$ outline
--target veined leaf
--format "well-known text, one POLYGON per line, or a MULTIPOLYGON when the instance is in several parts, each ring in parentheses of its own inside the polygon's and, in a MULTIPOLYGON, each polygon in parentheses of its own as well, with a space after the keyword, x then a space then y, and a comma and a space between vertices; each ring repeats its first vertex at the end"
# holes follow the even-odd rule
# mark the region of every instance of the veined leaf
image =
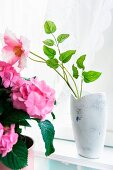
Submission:
POLYGON ((77 67, 76 68, 73 64, 72 67, 73 73, 73 77, 77 79, 79 76, 78 70, 77 67))
POLYGON ((100 77, 101 73, 99 72, 94 71, 90 71, 86 72, 84 71, 82 74, 84 78, 84 82, 88 83, 92 82, 96 80, 100 77))
POLYGON ((19 121, 19 125, 27 127, 31 127, 31 126, 28 122, 27 120, 22 120, 24 121, 19 121))
POLYGON ((54 22, 50 21, 46 21, 44 25, 44 29, 47 34, 50 34, 55 32, 56 30, 56 26, 54 22))
POLYGON ((63 41, 69 37, 69 34, 60 34, 57 38, 58 43, 62 43, 63 41))
POLYGON ((45 39, 47 40, 43 41, 44 44, 49 46, 53 46, 54 45, 54 41, 51 39, 45 39))
POLYGON ((86 57, 86 55, 83 55, 79 57, 76 62, 78 67, 79 68, 84 70, 85 69, 84 62, 84 61, 86 57))
POLYGON ((25 144, 22 140, 18 140, 18 142, 13 146, 13 150, 10 152, 4 157, 3 158, 0 154, 0 161, 5 165, 11 169, 17 170, 20 169, 25 168, 23 167, 27 166, 28 154, 28 150, 25 144))
POLYGON ((40 121, 38 124, 41 130, 41 132, 43 139, 45 143, 45 146, 46 150, 45 155, 48 156, 54 152, 55 150, 53 144, 53 142, 55 131, 53 126, 49 120, 44 120, 46 121, 40 121))
POLYGON ((74 55, 76 51, 77 50, 68 50, 68 51, 61 53, 60 58, 59 56, 60 61, 63 61, 61 62, 66 63, 71 59, 72 55, 74 55))
POLYGON ((50 67, 54 69, 57 69, 59 65, 58 64, 58 60, 56 59, 48 59, 50 60, 46 60, 46 64, 50 67))
POLYGON ((56 51, 55 50, 44 45, 43 48, 44 54, 48 56, 48 58, 52 59, 52 57, 53 59, 56 54, 56 51))

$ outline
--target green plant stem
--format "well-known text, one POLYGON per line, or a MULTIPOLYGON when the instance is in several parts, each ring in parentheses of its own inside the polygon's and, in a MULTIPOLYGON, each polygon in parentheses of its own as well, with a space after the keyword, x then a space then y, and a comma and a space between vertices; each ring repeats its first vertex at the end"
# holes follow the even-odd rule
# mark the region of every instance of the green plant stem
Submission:
POLYGON ((82 95, 83 83, 83 77, 81 80, 81 86, 80 95, 80 99, 82 95))
MULTIPOLYGON (((81 76, 81 84, 80 95, 80 99, 82 95, 83 83, 83 79, 84 81, 82 74, 81 76)), ((83 75, 83 71, 84 71, 82 68, 82 73, 83 75)))
MULTIPOLYGON (((61 75, 59 76, 63 78, 63 79, 71 90, 76 98, 78 98, 78 97, 69 83, 68 80, 67 80, 55 69, 54 69, 57 73, 57 74, 61 75)), ((41 59, 42 60, 44 61, 40 61, 30 58, 32 57, 29 57, 30 59, 36 62, 46 63, 46 60, 40 56, 36 54, 35 53, 30 51, 31 54, 41 59)), ((66 68, 63 66, 68 73, 71 77, 73 79, 73 78, 66 68)), ((76 85, 75 81, 74 84, 76 85)), ((56 39, 56 38, 55 37, 55 39, 56 39)), ((73 81, 74 81, 75 80, 73 80, 73 81)), ((77 91, 78 91, 78 90, 77 89, 77 91)))
POLYGON ((32 61, 44 63, 47 63, 45 61, 41 61, 33 59, 34 58, 29 57, 32 61))
POLYGON ((35 53, 30 51, 31 54, 37 57, 46 62, 46 60, 40 56, 36 54, 35 53))
MULTIPOLYGON (((60 74, 59 75, 66 83, 73 93, 76 98, 77 98, 77 95, 76 94, 67 80, 55 69, 54 70, 58 73, 56 74, 60 74)), ((46 63, 46 60, 41 57, 38 55, 32 52, 29 52, 32 54, 38 57, 44 61, 41 61, 37 60, 30 58, 32 57, 29 57, 30 59, 36 62, 46 63)))
MULTIPOLYGON (((71 90, 76 98, 78 98, 76 94, 71 86, 67 80, 55 69, 54 69, 63 79, 71 90)), ((60 64, 59 66, 61 67, 60 64)))
POLYGON ((79 98, 79 94, 78 89, 76 83, 74 79, 66 67, 63 68, 67 71, 67 72, 71 78, 74 84, 77 94, 77 98, 79 98))
MULTIPOLYGON (((56 38, 52 32, 52 35, 55 41, 57 49, 58 49, 59 57, 61 54, 60 50, 59 45, 56 38)), ((65 78, 68 82, 68 78, 66 72, 65 73, 63 62, 62 63, 62 69, 64 77, 64 80, 65 78)))

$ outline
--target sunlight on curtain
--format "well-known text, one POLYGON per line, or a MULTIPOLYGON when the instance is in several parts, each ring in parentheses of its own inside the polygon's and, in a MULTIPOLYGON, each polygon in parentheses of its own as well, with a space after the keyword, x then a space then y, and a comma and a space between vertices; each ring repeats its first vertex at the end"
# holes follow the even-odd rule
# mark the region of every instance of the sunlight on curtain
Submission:
MULTIPOLYGON (((84 85, 84 91, 88 92, 94 92, 105 91, 107 95, 108 101, 108 112, 109 116, 108 125, 108 129, 113 130, 112 122, 113 118, 112 114, 113 92, 112 84, 110 76, 113 72, 111 62, 113 62, 112 55, 113 52, 110 53, 109 50, 113 48, 112 44, 108 43, 112 36, 112 34, 109 29, 106 33, 105 31, 110 27, 112 29, 110 26, 112 19, 113 14, 112 10, 113 6, 113 0, 86 0, 88 1, 80 0, 59 0, 55 1, 51 0, 48 0, 47 12, 46 13, 46 18, 55 21, 57 26, 58 34, 63 33, 70 33, 70 39, 66 40, 61 46, 61 52, 67 49, 77 49, 76 58, 82 54, 87 54, 86 68, 94 70, 93 69, 104 72, 103 73, 102 77, 97 81, 91 84, 84 85), (110 60, 105 61, 108 57, 107 54, 109 54, 110 60), (110 36, 109 31, 111 34, 110 36)), ((66 127, 69 126, 70 128, 71 123, 69 114, 69 90, 65 86, 62 80, 58 77, 56 77, 56 89, 58 93, 57 100, 57 106, 55 111, 59 114, 59 119, 57 118, 56 122, 57 130, 59 126, 58 134, 64 133, 64 130, 60 130, 63 125, 67 135, 70 130, 66 127), (63 124, 58 122, 63 120, 63 124)), ((66 66, 71 70, 71 64, 75 59, 73 56, 73 60, 66 66)), ((56 135, 61 137, 63 135, 56 135)))
MULTIPOLYGON (((47 2, 47 0, 18 0, 20 1, 15 0, 11 0, 9 1, 5 0, 0 2, 0 32, 2 35, 7 27, 9 29, 17 35, 19 36, 22 35, 26 37, 30 40, 31 44, 30 48, 34 51, 40 53, 41 49, 42 49, 42 45, 41 41, 43 40, 42 37, 43 26, 45 13, 47 2)), ((28 77, 31 76, 35 76, 37 73, 37 76, 41 79, 48 76, 46 76, 44 75, 45 67, 44 68, 42 64, 41 67, 39 64, 35 63, 30 60, 29 62, 28 60, 28 69, 25 69, 24 73, 23 71, 23 75, 28 77)))

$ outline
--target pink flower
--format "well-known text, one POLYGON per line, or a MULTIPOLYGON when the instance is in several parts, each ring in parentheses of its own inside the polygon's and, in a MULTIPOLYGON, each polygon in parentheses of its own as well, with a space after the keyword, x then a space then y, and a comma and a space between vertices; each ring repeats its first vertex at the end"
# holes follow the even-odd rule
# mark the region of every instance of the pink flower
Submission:
POLYGON ((17 71, 12 67, 13 66, 9 64, 4 62, 0 61, 0 77, 2 78, 2 82, 5 88, 10 87, 8 86, 12 87, 15 83, 17 81, 19 81, 20 77, 19 73, 15 72, 17 71))
POLYGON ((25 80, 23 78, 23 81, 17 82, 13 88, 12 89, 12 96, 11 94, 14 108, 18 109, 22 109, 22 110, 26 111, 25 101, 26 101, 31 90, 30 89, 29 83, 25 80))
POLYGON ((14 124, 10 125, 12 126, 8 128, 4 128, 0 122, 0 154, 2 154, 2 157, 5 157, 9 151, 10 152, 12 149, 14 144, 15 145, 17 142, 18 138, 18 134, 16 133, 15 132, 15 125, 14 124))
POLYGON ((13 106, 18 109, 22 109, 28 113, 31 117, 39 118, 40 119, 44 119, 46 115, 47 114, 51 112, 54 106, 55 96, 55 91, 47 85, 46 85, 45 81, 39 81, 36 79, 31 79, 31 81, 25 81, 25 83, 17 88, 16 89, 12 89, 13 91, 12 96, 13 106))
POLYGON ((4 56, 5 61, 11 64, 12 65, 16 63, 18 60, 19 64, 18 62, 18 67, 23 69, 24 68, 26 63, 26 59, 28 55, 29 51, 29 41, 25 38, 22 36, 21 35, 20 39, 17 39, 16 37, 11 31, 7 30, 4 35, 4 39, 5 45, 2 50, 3 58, 4 56))

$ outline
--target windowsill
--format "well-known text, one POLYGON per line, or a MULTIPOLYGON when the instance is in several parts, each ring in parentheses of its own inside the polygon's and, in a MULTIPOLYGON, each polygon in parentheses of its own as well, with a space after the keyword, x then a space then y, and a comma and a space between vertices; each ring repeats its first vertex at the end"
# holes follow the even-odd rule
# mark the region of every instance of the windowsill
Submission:
POLYGON ((34 149, 36 158, 37 157, 40 157, 48 159, 60 161, 65 163, 74 164, 87 167, 99 169, 104 170, 113 170, 113 148, 105 147, 104 146, 104 151, 100 159, 90 159, 84 158, 80 156, 77 155, 76 146, 75 147, 75 142, 61 140, 55 139, 54 142, 55 149, 56 151, 51 156, 47 157, 45 157, 44 153, 45 151, 43 143, 41 144, 41 140, 40 142, 38 142, 40 145, 39 145, 36 150, 36 146, 34 149))
POLYGON ((42 140, 42 136, 41 136, 39 128, 35 127, 36 128, 28 128, 25 130, 23 130, 23 135, 31 136, 34 140, 34 151, 35 157, 39 157, 47 159, 55 160, 63 162, 67 164, 73 164, 77 165, 84 166, 101 170, 113 170, 113 148, 108 147, 104 147, 104 150, 102 155, 100 159, 90 159, 84 158, 80 156, 77 155, 76 145, 75 142, 63 140, 57 139, 54 140, 55 153, 54 153, 48 157, 45 157, 45 153, 44 155, 45 149, 44 143, 42 140))

